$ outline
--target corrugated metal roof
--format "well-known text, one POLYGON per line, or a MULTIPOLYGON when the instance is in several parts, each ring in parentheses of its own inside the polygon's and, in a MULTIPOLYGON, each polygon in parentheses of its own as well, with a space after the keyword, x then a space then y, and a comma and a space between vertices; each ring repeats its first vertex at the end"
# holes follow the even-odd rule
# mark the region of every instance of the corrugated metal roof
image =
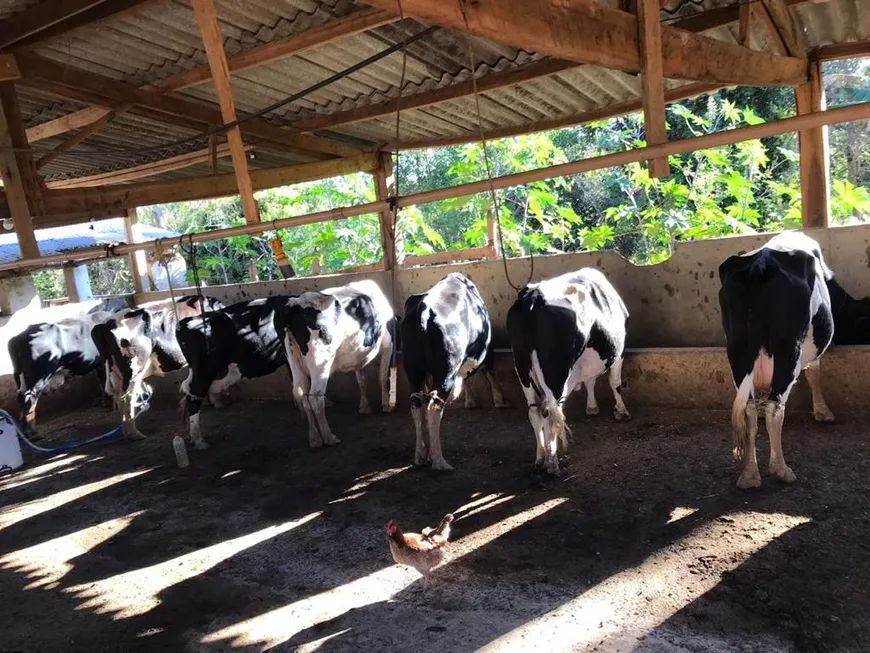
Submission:
MULTIPOLYGON (((114 218, 106 220, 96 221, 89 224, 81 224, 34 230, 41 255, 46 256, 89 247, 112 245, 127 242, 124 218, 114 218)), ((21 258, 17 237, 14 232, 0 233, 0 264, 11 263, 21 258)), ((138 223, 133 225, 134 234, 139 241, 151 240, 161 238, 179 237, 179 233, 156 227, 138 223)))
MULTIPOLYGON (((155 0, 136 9, 43 42, 35 50, 37 55, 140 86, 207 63, 189 0, 155 0)), ((533 125, 537 121, 568 116, 640 98, 639 77, 592 66, 581 66, 547 77, 484 93, 480 104, 485 128, 533 125)), ((406 20, 328 44, 298 55, 233 75, 232 85, 237 109, 251 113, 354 64, 425 27, 420 21, 406 20)), ((351 0, 217 0, 217 10, 229 55, 315 27, 358 10, 364 6, 351 0)), ((98 157, 67 153, 45 167, 45 177, 51 180, 118 169, 181 153, 177 147, 144 154, 114 152, 120 149, 165 145, 191 134, 189 130, 125 114, 78 147, 76 151, 112 151, 98 157)), ((403 58, 398 52, 269 116, 275 124, 285 125, 297 120, 383 102, 399 96, 403 58)), ((470 79, 465 35, 441 29, 409 47, 403 96, 449 86, 470 79)), ((823 3, 805 2, 792 10, 811 47, 870 39, 870 8, 867 0, 833 0, 823 3)), ((401 113, 400 140, 415 141, 475 134, 478 128, 474 99, 469 97, 401 113)), ((504 71, 537 59, 539 55, 474 37, 472 41, 478 77, 504 71)), ((30 126, 82 108, 83 104, 22 88, 23 115, 30 126)), ((324 135, 358 139, 369 146, 395 139, 395 115, 330 128, 324 135)), ((736 3, 730 0, 677 1, 666 3, 661 18, 667 20, 736 3)), ((217 106, 212 83, 183 90, 178 96, 217 106)), ((252 166, 279 165, 298 161, 291 155, 262 151, 252 166)), ((32 0, 0 0, 0 16, 24 9, 32 0)), ((735 23, 706 33, 712 37, 736 43, 735 23)), ((35 143, 37 157, 62 141, 62 137, 35 143)), ((200 166, 165 174, 172 178, 193 174, 200 166)), ((769 47, 761 38, 758 47, 769 47)), ((670 88, 682 82, 668 81, 670 88)))

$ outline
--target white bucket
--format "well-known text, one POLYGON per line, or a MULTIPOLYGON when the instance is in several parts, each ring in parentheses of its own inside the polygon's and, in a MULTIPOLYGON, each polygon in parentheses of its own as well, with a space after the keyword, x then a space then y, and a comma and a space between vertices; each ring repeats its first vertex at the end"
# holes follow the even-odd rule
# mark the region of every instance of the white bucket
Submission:
POLYGON ((5 471, 17 469, 23 465, 23 460, 20 445, 15 426, 4 416, 0 414, 0 471, 5 471))

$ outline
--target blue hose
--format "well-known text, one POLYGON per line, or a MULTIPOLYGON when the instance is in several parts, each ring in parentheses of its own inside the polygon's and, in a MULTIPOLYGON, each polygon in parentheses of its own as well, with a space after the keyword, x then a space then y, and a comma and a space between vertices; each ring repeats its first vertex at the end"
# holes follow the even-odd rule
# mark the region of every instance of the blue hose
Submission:
POLYGON ((5 410, 0 409, 0 422, 5 421, 10 424, 15 428, 20 439, 32 453, 39 455, 48 456, 58 454, 77 447, 108 439, 117 435, 122 430, 121 426, 101 435, 75 442, 67 443, 51 449, 40 447, 32 443, 27 437, 25 431, 17 420, 5 410))

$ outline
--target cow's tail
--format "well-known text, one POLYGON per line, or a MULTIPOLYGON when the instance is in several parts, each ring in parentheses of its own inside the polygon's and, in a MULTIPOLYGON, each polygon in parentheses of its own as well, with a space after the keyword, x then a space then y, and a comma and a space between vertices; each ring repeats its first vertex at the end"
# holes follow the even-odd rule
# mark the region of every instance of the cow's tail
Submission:
POLYGON ((561 404, 553 398, 548 398, 543 400, 539 409, 541 415, 546 421, 551 434, 556 437, 561 443, 563 451, 567 451, 571 432, 569 427, 561 404))
POLYGON ((752 394, 753 388, 753 376, 751 372, 744 379, 738 388, 737 393, 732 408, 733 444, 733 455, 738 462, 742 462, 746 449, 749 431, 748 418, 746 412, 747 406, 752 394))

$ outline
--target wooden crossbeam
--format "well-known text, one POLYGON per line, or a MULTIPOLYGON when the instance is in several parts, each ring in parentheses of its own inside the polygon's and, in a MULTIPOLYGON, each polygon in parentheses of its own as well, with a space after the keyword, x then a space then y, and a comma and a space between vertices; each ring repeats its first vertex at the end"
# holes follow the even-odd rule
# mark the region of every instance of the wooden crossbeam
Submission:
POLYGON ((16 79, 20 78, 20 72, 14 55, 10 54, 0 54, 0 82, 16 80, 16 79))
POLYGON ((37 34, 50 27, 103 2, 103 0, 42 0, 42 1, 24 10, 14 14, 3 22, 0 34, 0 48, 8 48, 24 38, 37 34))
POLYGON ((760 26, 766 36, 768 41, 773 47, 776 52, 782 55, 788 55, 789 50, 779 30, 773 20, 770 13, 764 4, 756 2, 752 2, 745 5, 748 7, 752 23, 760 26))
MULTIPOLYGON (((636 73, 640 71, 637 22, 632 14, 585 0, 513 0, 508 3, 497 0, 479 0, 474 3, 432 2, 428 0, 403 0, 402 7, 405 15, 533 51, 542 52, 554 57, 636 73)), ((767 86, 793 85, 807 81, 806 60, 759 52, 669 26, 662 26, 663 74, 667 77, 720 83, 767 86)), ((395 0, 369 0, 367 4, 387 10, 395 7, 395 0)))
MULTIPOLYGON (((237 119, 230 79, 230 74, 217 15, 213 0, 193 0, 193 7, 206 52, 220 106, 222 120, 224 124, 234 123, 237 119)), ((232 161, 246 222, 251 223, 260 221, 259 208, 254 197, 248 170, 245 147, 239 127, 234 127, 225 132, 230 148, 232 161)))
MULTIPOLYGON (((829 206, 828 131, 826 127, 815 126, 799 131, 799 142, 802 213, 802 226, 807 229, 828 227, 830 210, 829 206)), ((794 88, 798 116, 802 116, 825 111, 824 89, 821 72, 821 62, 813 62, 810 66, 810 82, 794 88)))
MULTIPOLYGON (((131 104, 158 112, 165 122, 189 127, 191 120, 198 122, 198 129, 224 122, 220 111, 199 103, 163 95, 159 92, 139 89, 133 86, 75 68, 71 68, 30 54, 21 54, 17 58, 23 77, 16 83, 31 87, 45 89, 63 96, 116 108, 131 104)), ((344 156, 358 154, 358 149, 333 141, 315 136, 295 133, 258 118, 241 126, 242 132, 262 142, 263 147, 293 152, 300 156, 317 159, 321 159, 327 156, 344 156)))
MULTIPOLYGON (((648 144, 657 145, 667 141, 664 87, 662 64, 660 11, 659 0, 639 0, 637 10, 639 43, 642 71, 642 97, 646 140, 648 144)), ((652 177, 665 178, 669 176, 670 170, 667 158, 658 158, 648 161, 649 172, 652 177)))
POLYGON ((88 108, 27 128, 26 132, 29 143, 54 137, 64 133, 85 127, 97 121, 109 113, 111 109, 104 107, 88 107, 88 108))
POLYGON ((211 162, 213 155, 215 161, 220 157, 230 156, 229 144, 220 144, 215 147, 213 153, 211 148, 203 149, 149 163, 104 173, 47 183, 47 187, 51 189, 89 187, 109 184, 124 183, 184 168, 201 163, 211 162))
POLYGON ((36 163, 36 168, 41 169, 46 165, 85 140, 101 129, 117 115, 117 111, 111 110, 96 121, 88 125, 76 133, 66 139, 52 150, 41 157, 36 163))
POLYGON ((38 209, 42 199, 41 191, 30 154, 27 150, 27 142, 13 85, 9 82, 0 83, 0 177, 4 185, 4 194, 14 220, 14 225, 22 257, 29 258, 40 256, 33 225, 32 208, 38 209))
POLYGON ((789 54, 794 57, 805 58, 807 53, 806 45, 803 33, 799 29, 789 9, 784 0, 762 0, 762 4, 770 17, 789 54))
POLYGON ((810 58, 815 61, 822 61, 846 59, 865 57, 870 55, 870 40, 856 42, 827 45, 814 49, 810 54, 810 58))
MULTIPOLYGON (((486 141, 512 137, 524 134, 558 129, 575 126, 637 112, 643 109, 642 99, 636 99, 590 111, 576 113, 536 122, 532 125, 510 126, 487 131, 484 135, 486 141)), ((391 142, 384 145, 383 149, 389 151, 445 147, 479 141, 479 134, 475 133, 428 140, 391 142)), ((665 92, 664 96, 666 104, 683 100, 707 93, 711 93, 721 89, 721 85, 696 83, 685 85, 665 92)))

